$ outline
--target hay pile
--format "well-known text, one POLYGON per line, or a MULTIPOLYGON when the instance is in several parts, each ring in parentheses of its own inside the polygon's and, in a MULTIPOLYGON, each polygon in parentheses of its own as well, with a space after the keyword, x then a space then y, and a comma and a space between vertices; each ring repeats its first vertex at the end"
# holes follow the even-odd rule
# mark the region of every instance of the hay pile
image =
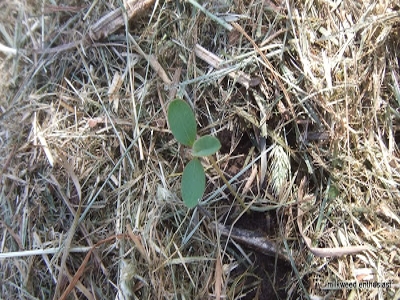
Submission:
POLYGON ((5 1, 1 3, 0 42, 1 84, 0 113, 0 245, 1 299, 258 299, 289 298, 322 299, 326 296, 349 299, 399 299, 400 153, 400 61, 398 56, 400 27, 400 5, 387 1, 214 1, 200 4, 195 1, 127 1, 121 9, 121 1, 71 1, 66 4, 38 1, 5 1), (215 159, 247 206, 245 210, 231 194, 206 158, 203 163, 207 170, 207 190, 199 208, 189 211, 180 200, 180 175, 191 154, 173 139, 166 121, 167 104, 176 97, 186 99, 195 110, 200 134, 218 135, 223 145, 215 159), (276 257, 271 260, 247 244, 222 235, 215 222, 265 235, 286 253, 287 263, 276 257), (332 282, 390 282, 387 288, 347 288, 327 289, 332 282))

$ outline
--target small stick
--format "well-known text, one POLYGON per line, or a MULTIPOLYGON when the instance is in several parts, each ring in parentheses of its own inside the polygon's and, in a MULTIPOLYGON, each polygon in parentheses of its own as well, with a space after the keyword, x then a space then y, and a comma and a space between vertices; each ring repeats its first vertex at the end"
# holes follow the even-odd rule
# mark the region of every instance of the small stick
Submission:
POLYGON ((256 232, 244 229, 236 228, 231 226, 229 227, 222 224, 216 222, 212 222, 209 226, 210 227, 218 230, 221 235, 227 237, 228 239, 231 238, 237 242, 245 245, 263 254, 270 256, 278 256, 281 260, 289 261, 288 257, 284 253, 282 250, 277 248, 275 244, 263 235, 256 232))

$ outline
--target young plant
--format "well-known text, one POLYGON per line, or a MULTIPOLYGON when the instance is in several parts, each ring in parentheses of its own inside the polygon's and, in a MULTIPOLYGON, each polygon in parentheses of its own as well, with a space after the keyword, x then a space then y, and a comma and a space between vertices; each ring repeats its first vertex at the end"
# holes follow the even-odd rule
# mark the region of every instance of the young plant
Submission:
POLYGON ((187 207, 192 208, 196 206, 203 195, 205 190, 205 173, 199 157, 209 156, 214 154, 220 149, 221 145, 218 139, 215 137, 207 135, 197 138, 197 126, 195 116, 191 108, 184 100, 176 99, 169 104, 168 111, 168 122, 171 130, 176 140, 182 144, 191 148, 192 150, 193 159, 188 163, 184 169, 181 182, 181 190, 183 201, 187 207))

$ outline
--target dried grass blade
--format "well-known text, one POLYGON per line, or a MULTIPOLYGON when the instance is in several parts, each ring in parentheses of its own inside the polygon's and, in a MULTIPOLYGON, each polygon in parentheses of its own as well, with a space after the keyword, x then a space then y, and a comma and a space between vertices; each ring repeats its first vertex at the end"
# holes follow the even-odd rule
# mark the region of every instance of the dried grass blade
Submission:
POLYGON ((39 140, 45 154, 51 167, 54 167, 54 158, 49 148, 46 140, 41 131, 38 131, 37 134, 37 136, 39 140))
MULTIPOLYGON (((209 64, 209 65, 218 70, 222 69, 220 66, 224 64, 224 60, 218 57, 218 56, 207 50, 198 44, 196 44, 194 50, 195 55, 198 57, 209 64)), ((259 83, 257 79, 255 77, 254 79, 250 78, 250 76, 242 71, 235 71, 228 73, 228 76, 242 85, 247 89, 250 87, 257 85, 259 83)))
POLYGON ((0 52, 1 52, 5 54, 9 54, 14 56, 17 55, 18 51, 15 49, 4 45, 0 43, 0 52))
POLYGON ((305 235, 303 231, 302 220, 304 213, 301 209, 301 203, 305 201, 310 197, 304 195, 304 189, 306 178, 304 177, 301 182, 299 187, 298 194, 297 224, 299 231, 305 242, 310 251, 316 256, 321 257, 338 257, 350 254, 354 254, 362 252, 362 251, 371 250, 369 246, 353 246, 333 248, 323 248, 313 247, 312 244, 311 239, 305 235))
POLYGON ((215 275, 215 299, 217 300, 221 299, 222 278, 222 264, 220 252, 218 252, 216 260, 215 275))
POLYGON ((243 189, 241 194, 244 195, 249 191, 257 175, 258 171, 257 165, 255 165, 250 176, 247 181, 243 189))
MULTIPOLYGON (((85 295, 86 299, 91 300, 95 300, 95 299, 91 292, 84 286, 80 280, 77 280, 76 287, 80 292, 85 295)), ((71 281, 73 280, 73 276, 67 271, 66 272, 66 276, 67 276, 69 281, 71 281)))
POLYGON ((129 236, 134 243, 140 253, 147 262, 150 263, 150 260, 144 247, 141 241, 141 237, 138 235, 134 234, 130 225, 128 224, 126 225, 126 229, 127 231, 129 236))
POLYGON ((254 48, 261 57, 265 63, 267 67, 273 76, 284 95, 289 106, 291 115, 295 118, 296 117, 293 106, 286 88, 285 87, 282 82, 279 75, 267 58, 263 52, 260 49, 256 43, 244 30, 240 25, 234 22, 232 22, 234 28, 238 30, 239 32, 245 36, 248 41, 252 44, 254 48))
POLYGON ((226 22, 222 19, 218 17, 211 13, 202 6, 197 2, 194 0, 187 0, 189 3, 201 11, 208 17, 222 26, 228 30, 231 31, 233 28, 230 24, 226 22))
POLYGON ((60 297, 59 300, 65 300, 77 283, 79 279, 82 275, 91 255, 96 248, 105 243, 107 243, 115 239, 120 239, 127 238, 127 236, 123 234, 119 234, 121 235, 114 235, 103 240, 95 244, 86 255, 82 263, 73 277, 68 286, 60 297))
MULTIPOLYGON (((6 252, 0 253, 0 260, 10 258, 19 257, 23 257, 40 255, 55 254, 61 251, 61 250, 60 246, 56 248, 52 248, 40 249, 30 250, 11 252, 6 252)), ((75 248, 70 248, 70 253, 79 253, 86 252, 90 250, 90 247, 73 247, 75 248)))
POLYGON ((79 218, 82 206, 82 195, 79 180, 73 170, 72 166, 68 163, 66 159, 60 155, 61 163, 66 170, 68 174, 71 178, 75 186, 78 196, 79 201, 79 205, 77 210, 74 216, 74 219, 70 229, 69 228, 67 239, 65 240, 64 249, 61 261, 56 287, 53 299, 57 299, 59 292, 61 280, 65 269, 66 269, 66 261, 69 254, 70 247, 77 228, 79 223, 79 218))
MULTIPOLYGON (((4 226, 11 236, 13 237, 19 248, 21 251, 24 248, 22 243, 21 239, 18 234, 15 233, 6 223, 1 220, 0 219, 0 224, 4 226)), ((2 254, 1 252, 0 254, 2 254)))
POLYGON ((179 261, 181 265, 182 264, 194 288, 196 285, 190 272, 186 264, 186 259, 183 257, 181 252, 179 248, 176 244, 175 241, 173 244, 179 257, 179 261))

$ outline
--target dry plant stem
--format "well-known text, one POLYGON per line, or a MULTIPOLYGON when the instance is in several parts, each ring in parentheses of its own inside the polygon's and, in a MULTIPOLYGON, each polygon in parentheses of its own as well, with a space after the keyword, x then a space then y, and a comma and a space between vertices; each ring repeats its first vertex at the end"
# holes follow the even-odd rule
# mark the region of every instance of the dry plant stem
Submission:
MULTIPOLYGON (((49 248, 43 249, 27 250, 23 251, 11 252, 0 253, 0 260, 8 258, 21 257, 34 256, 51 254, 55 254, 61 251, 62 250, 61 246, 56 248, 49 248)), ((74 247, 69 249, 70 254, 71 253, 78 253, 87 252, 92 248, 90 247, 74 247)))
POLYGON ((210 162, 211 160, 212 165, 217 172, 219 176, 220 176, 224 183, 228 188, 234 197, 238 199, 241 205, 245 210, 247 209, 245 204, 243 200, 234 190, 225 177, 220 169, 217 165, 216 162, 212 156, 209 156, 210 162))

